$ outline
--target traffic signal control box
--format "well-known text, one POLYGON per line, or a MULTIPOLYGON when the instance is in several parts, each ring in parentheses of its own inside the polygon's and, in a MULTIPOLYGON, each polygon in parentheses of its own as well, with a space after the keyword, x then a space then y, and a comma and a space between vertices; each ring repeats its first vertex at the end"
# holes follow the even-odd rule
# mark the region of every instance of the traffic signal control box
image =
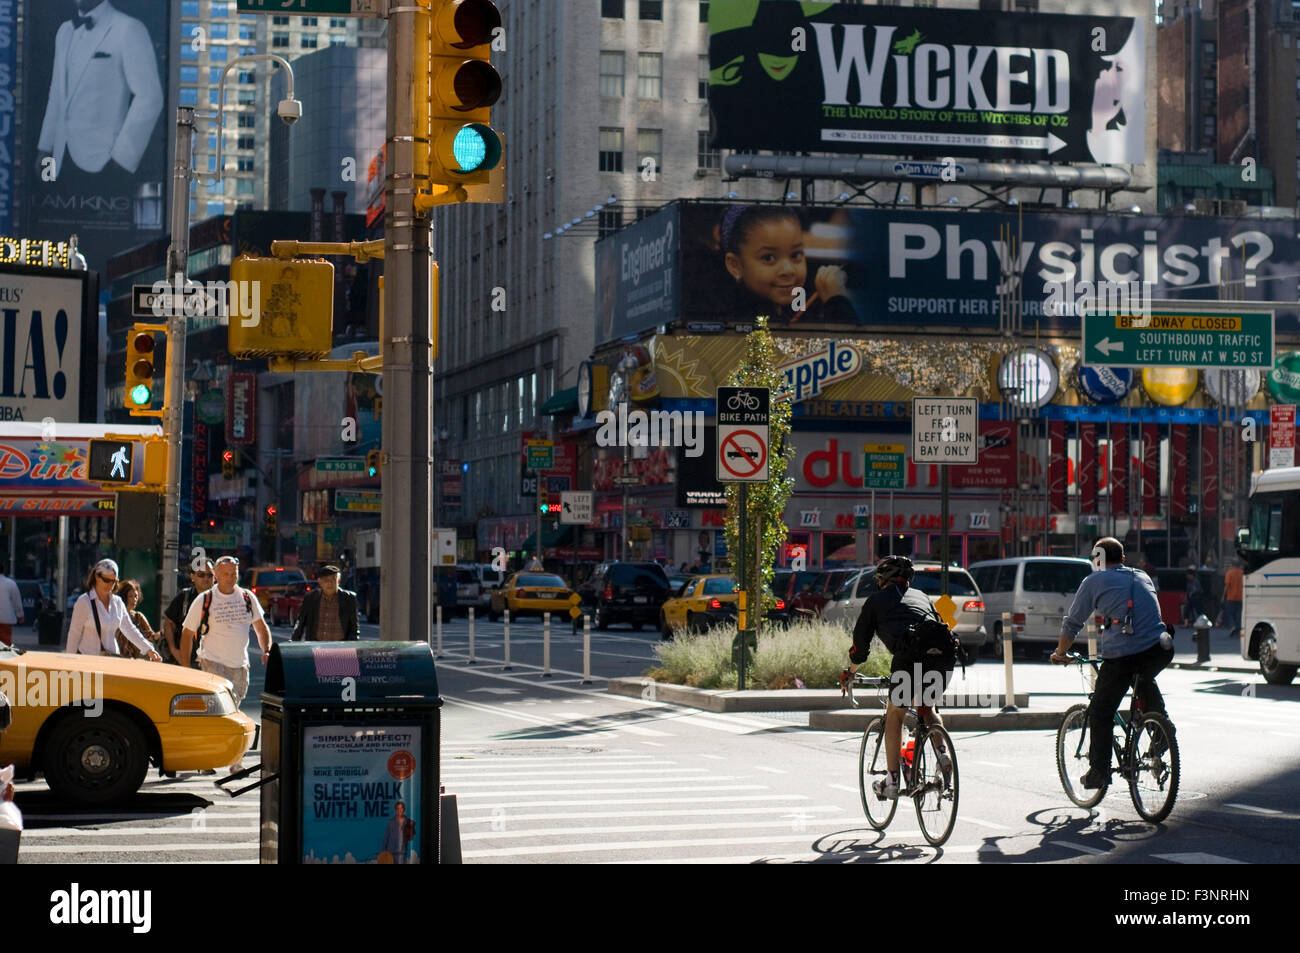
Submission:
POLYGON ((230 295, 228 350, 236 358, 281 357, 314 360, 325 358, 332 348, 334 289, 334 265, 322 259, 283 259, 242 256, 231 265, 231 278, 241 289, 239 293, 230 295), (249 304, 249 313, 245 313, 245 303, 249 304), (247 291, 243 290, 244 282, 249 283, 247 291))

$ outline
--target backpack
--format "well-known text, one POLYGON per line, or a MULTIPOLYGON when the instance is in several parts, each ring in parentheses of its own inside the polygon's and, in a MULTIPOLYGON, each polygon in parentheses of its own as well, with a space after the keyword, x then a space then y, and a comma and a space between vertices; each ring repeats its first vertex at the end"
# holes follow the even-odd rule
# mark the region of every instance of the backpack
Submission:
POLYGON ((916 654, 921 657, 926 668, 936 669, 945 672, 952 672, 959 660, 964 671, 966 662, 965 653, 955 633, 936 615, 920 621, 912 630, 913 642, 916 654))
MULTIPOLYGON (((209 628, 209 616, 213 595, 213 589, 209 588, 203 595, 201 611, 201 616, 197 633, 200 639, 206 634, 209 628)), ((239 587, 238 591, 242 594, 246 608, 251 618, 255 618, 253 611, 251 597, 246 590, 239 587)))

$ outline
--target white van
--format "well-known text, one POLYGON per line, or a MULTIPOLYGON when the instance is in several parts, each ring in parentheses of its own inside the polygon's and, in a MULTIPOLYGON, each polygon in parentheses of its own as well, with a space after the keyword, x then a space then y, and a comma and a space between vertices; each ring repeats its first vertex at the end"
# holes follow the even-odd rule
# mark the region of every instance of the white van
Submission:
POLYGON ((1085 558, 1031 556, 982 561, 972 564, 968 569, 984 598, 986 624, 992 629, 994 652, 1000 656, 1002 651, 1004 613, 1011 613, 1009 638, 1018 643, 1050 643, 1053 647, 1059 638, 1062 622, 1080 585, 1092 570, 1091 562, 1085 558))

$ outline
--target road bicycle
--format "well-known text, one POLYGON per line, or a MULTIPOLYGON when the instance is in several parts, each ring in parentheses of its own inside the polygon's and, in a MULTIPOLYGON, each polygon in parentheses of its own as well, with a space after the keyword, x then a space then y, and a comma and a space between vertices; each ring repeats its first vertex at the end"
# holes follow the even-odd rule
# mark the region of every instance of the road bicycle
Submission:
MULTIPOLYGON (((1136 676, 1133 682, 1134 694, 1127 717, 1116 711, 1111 741, 1116 759, 1110 777, 1117 773, 1127 781, 1134 806, 1143 819, 1155 823, 1163 821, 1172 810, 1178 791, 1180 775, 1180 757, 1173 724, 1165 714, 1140 710, 1137 698, 1142 676, 1136 676)), ((1059 776, 1066 794, 1074 804, 1086 808, 1095 807, 1105 796, 1110 780, 1095 790, 1083 789, 1081 778, 1089 769, 1089 719, 1094 691, 1087 687, 1088 704, 1078 704, 1068 709, 1057 733, 1056 756, 1059 776)), ((1087 680, 1084 664, 1089 664, 1096 674, 1102 658, 1070 653, 1066 656, 1079 665, 1081 675, 1087 680)))
MULTIPOLYGON (((879 798, 872 789, 874 780, 887 776, 886 748, 884 742, 884 716, 874 719, 864 732, 859 755, 859 790, 865 815, 872 829, 884 831, 894 816, 899 800, 909 796, 913 800, 922 834, 930 845, 941 846, 951 834, 957 813, 959 786, 957 757, 951 736, 943 727, 926 725, 914 708, 908 707, 904 717, 914 723, 909 743, 900 752, 900 787, 898 799, 879 798), (945 771, 940 765, 938 754, 942 743, 951 761, 951 768, 945 771)), ((890 681, 888 677, 870 677, 857 674, 845 689, 851 705, 856 708, 858 704, 853 695, 853 685, 878 688, 883 702, 888 696, 890 681)))

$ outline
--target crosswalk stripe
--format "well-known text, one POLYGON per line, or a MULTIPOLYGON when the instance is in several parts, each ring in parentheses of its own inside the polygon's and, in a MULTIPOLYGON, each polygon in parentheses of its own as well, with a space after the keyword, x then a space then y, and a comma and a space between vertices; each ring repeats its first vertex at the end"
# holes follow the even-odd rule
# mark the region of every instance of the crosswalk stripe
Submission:
MULTIPOLYGON (((145 820, 166 820, 173 819, 188 825, 197 814, 191 811, 180 813, 171 812, 141 813, 73 813, 46 814, 25 810, 24 815, 29 825, 33 822, 60 821, 69 821, 83 823, 92 823, 100 821, 115 822, 145 820)), ((260 817, 260 810, 257 806, 249 810, 217 813, 201 809, 197 809, 206 821, 221 819, 247 819, 260 817)))
MULTIPOLYGON (((173 835, 187 828, 181 827, 122 827, 111 829, 93 829, 71 828, 49 829, 28 829, 23 832, 23 843, 33 838, 76 836, 132 836, 155 835, 173 835)), ((230 833, 239 834, 259 831, 259 825, 227 826, 219 827, 205 826, 189 828, 189 833, 225 834, 230 833)))
POLYGON ((445 771, 440 773, 440 778, 444 781, 482 778, 547 777, 569 776, 578 775, 572 780, 580 780, 587 777, 595 777, 648 774, 708 773, 706 768, 660 767, 640 768, 615 768, 599 770, 594 766, 588 767, 575 767, 567 769, 551 770, 535 769, 506 772, 482 772, 462 773, 445 771))
POLYGON ((247 847, 239 844, 223 843, 149 844, 78 844, 74 846, 66 845, 33 845, 29 847, 24 843, 20 848, 20 854, 42 854, 65 853, 74 854, 97 853, 174 853, 186 851, 205 851, 258 850, 258 846, 247 847))
POLYGON ((571 718, 584 723, 593 727, 609 728, 626 732, 635 735, 655 737, 672 737, 672 733, 637 725, 613 721, 606 718, 598 718, 579 712, 554 712, 554 718, 571 718))
MULTIPOLYGON (((736 846, 753 844, 804 843, 816 838, 815 834, 805 832, 798 834, 740 837, 675 839, 568 844, 522 846, 464 851, 462 856, 467 859, 588 853, 629 850, 665 850, 682 847, 697 849, 713 846, 736 846)), ((889 837, 920 837, 920 831, 889 831, 889 837)), ((660 862, 676 862, 671 858, 663 858, 660 862)))
MULTIPOLYGON (((536 778, 532 777, 518 780, 503 780, 499 778, 476 780, 461 779, 456 782, 457 788, 485 786, 490 787, 504 787, 534 785, 562 785, 585 784, 594 785, 634 783, 642 779, 622 777, 598 777, 590 775, 561 778, 536 778)), ((742 776, 724 776, 706 777, 696 776, 694 777, 659 777, 644 779, 658 783, 696 783, 702 781, 726 781, 741 780, 742 776)), ((706 769, 686 769, 697 772, 702 772, 706 769)))
MULTIPOLYGON (((826 859, 831 854, 811 853, 802 855, 788 856, 773 856, 769 854, 762 854, 731 856, 707 856, 683 858, 676 857, 647 859, 643 858, 602 862, 606 864, 621 865, 641 865, 670 863, 674 865, 731 865, 759 863, 811 863, 826 859)), ((946 853, 978 853, 979 845, 961 845, 945 844, 941 849, 946 853)), ((938 850, 924 843, 913 845, 921 851, 931 851, 938 850)), ((868 854, 873 850, 884 849, 874 847, 856 852, 868 854)), ((916 831, 915 836, 921 836, 916 831)))
POLYGON ((526 837, 601 836, 613 834, 625 834, 671 832, 740 830, 758 830, 772 828, 790 828, 794 822, 805 824, 811 819, 790 817, 784 819, 725 822, 712 821, 699 823, 651 824, 602 827, 544 828, 517 830, 512 829, 505 832, 487 831, 461 833, 461 841, 480 840, 500 840, 526 837))
MULTIPOLYGON (((502 808, 508 810, 523 807, 530 809, 546 807, 569 807, 635 805, 643 804, 660 805, 664 803, 663 798, 613 798, 607 799, 543 801, 530 801, 525 806, 516 801, 493 804, 476 803, 463 805, 458 804, 459 813, 461 817, 470 811, 502 808)), ((729 804, 744 802, 806 801, 810 799, 807 795, 787 794, 762 794, 758 795, 734 795, 727 798, 729 804)), ((716 804, 719 799, 715 796, 701 797, 674 797, 672 801, 674 805, 692 803, 716 804)), ((502 796, 516 795, 521 792, 501 792, 502 796)), ((475 797, 487 796, 488 792, 479 792, 475 797)), ((637 794, 646 791, 639 787, 637 794)), ((607 794, 616 792, 602 791, 607 794)), ((554 794, 563 792, 548 792, 554 794)))
POLYGON ((508 757, 492 756, 481 758, 469 758, 459 757, 442 760, 443 768, 459 769, 464 768, 485 768, 494 769, 509 765, 539 765, 537 766, 572 764, 626 766, 675 765, 679 762, 658 758, 652 754, 639 754, 563 757, 548 758, 544 757, 508 757))
POLYGON ((470 817, 467 811, 458 811, 458 819, 461 825, 497 823, 503 817, 507 822, 599 818, 612 818, 710 816, 752 815, 773 814, 782 811, 790 812, 796 811, 802 814, 825 813, 834 814, 843 813, 844 809, 836 806, 775 805, 770 807, 739 807, 657 810, 650 811, 558 812, 518 814, 510 813, 470 817))
POLYGON ((568 790, 546 790, 516 791, 508 790, 449 792, 465 797, 510 796, 519 797, 542 796, 565 796, 598 793, 604 795, 650 793, 674 795, 674 800, 680 800, 676 796, 680 794, 705 792, 742 791, 766 790, 766 786, 759 784, 725 785, 703 785, 693 784, 689 787, 648 787, 642 786, 613 789, 604 789, 598 792, 593 792, 587 788, 579 788, 568 790))

